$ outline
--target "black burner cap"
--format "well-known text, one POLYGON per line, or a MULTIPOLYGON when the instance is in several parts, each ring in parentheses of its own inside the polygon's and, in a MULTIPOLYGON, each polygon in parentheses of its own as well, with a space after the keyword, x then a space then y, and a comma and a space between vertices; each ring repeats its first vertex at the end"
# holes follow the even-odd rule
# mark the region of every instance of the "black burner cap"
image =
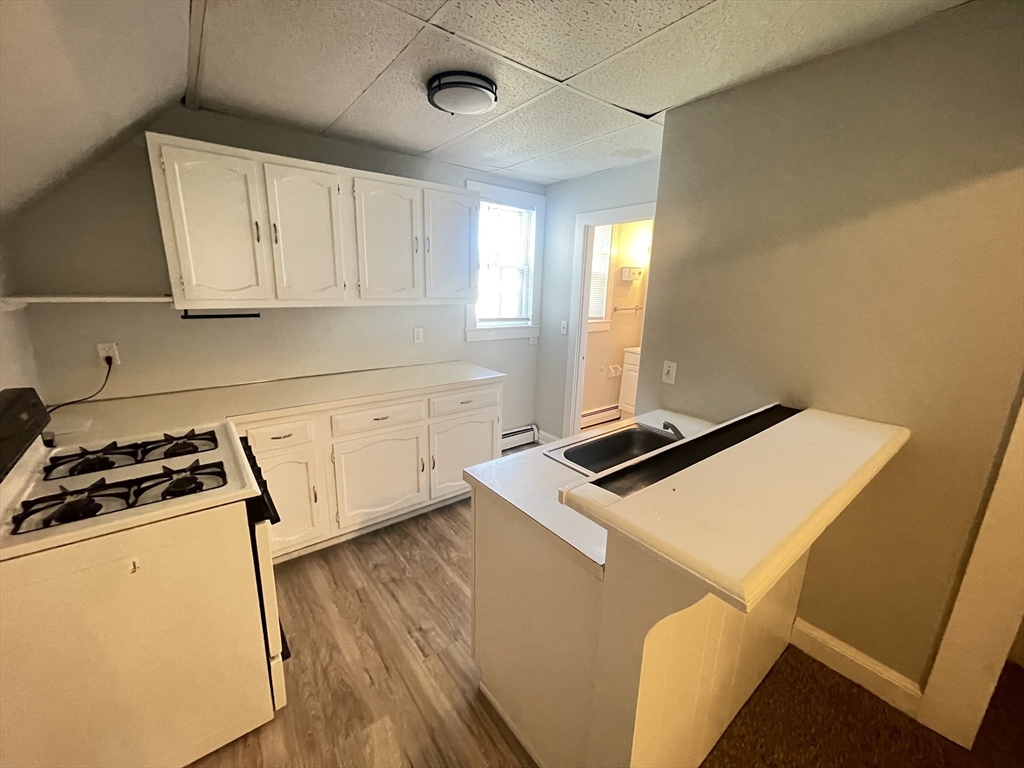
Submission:
POLYGON ((51 518, 50 523, 62 524, 92 517, 102 510, 102 505, 93 498, 83 496, 71 499, 64 503, 51 518))
POLYGON ((165 489, 161 492, 161 498, 166 499, 180 497, 202 490, 204 486, 201 479, 192 475, 186 475, 177 477, 170 481, 165 489))
POLYGON ((98 455, 89 456, 74 464, 68 471, 68 475, 80 475, 113 468, 115 464, 114 460, 107 456, 98 455))
POLYGON ((199 452, 199 447, 194 443, 190 441, 177 441, 168 446, 163 454, 164 458, 169 458, 191 454, 199 452))

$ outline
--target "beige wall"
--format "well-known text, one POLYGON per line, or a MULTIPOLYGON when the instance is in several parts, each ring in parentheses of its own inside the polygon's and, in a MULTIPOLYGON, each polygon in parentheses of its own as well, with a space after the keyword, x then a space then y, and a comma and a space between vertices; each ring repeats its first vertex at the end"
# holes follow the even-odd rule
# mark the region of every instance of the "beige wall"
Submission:
POLYGON ((1024 366, 1024 4, 976 1, 938 14, 909 29, 676 109, 666 119, 638 411, 660 406, 720 421, 775 399, 903 425, 913 430, 912 440, 812 548, 800 616, 910 678, 924 679, 1024 366), (660 364, 665 358, 679 363, 675 386, 660 384, 660 364))
MULTIPOLYGON (((607 377, 611 365, 621 366, 624 358, 624 349, 640 345, 643 320, 643 311, 611 313, 609 327, 605 330, 595 330, 593 326, 588 327, 582 409, 584 413, 589 411, 618 403, 622 377, 607 377)), ((612 230, 612 248, 609 279, 611 290, 608 304, 610 312, 615 306, 625 307, 643 306, 645 302, 650 243, 653 220, 616 224, 612 230), (630 282, 619 280, 619 270, 624 266, 640 266, 644 272, 641 280, 630 282)))
POLYGON ((569 321, 569 307, 573 276, 572 272, 576 218, 578 214, 654 202, 657 195, 659 160, 655 159, 633 165, 601 172, 547 186, 545 247, 542 290, 541 327, 537 373, 536 416, 540 429, 553 435, 562 436, 569 336, 560 333, 561 321, 569 321))
MULTIPOLYGON (((16 309, 0 304, 0 390, 13 387, 37 386, 36 366, 28 328, 27 318, 23 308, 16 309)), ((2 243, 0 243, 0 298, 4 295, 6 279, 2 243)))
MULTIPOLYGON (((464 336, 465 314, 463 306, 385 307, 264 310, 257 320, 184 321, 167 305, 120 304, 116 305, 34 305, 26 310, 43 396, 50 403, 83 396, 98 387, 104 370, 95 350, 96 343, 117 341, 122 364, 114 370, 104 398, 340 371, 462 359, 507 373, 504 428, 533 423, 538 347, 520 339, 467 343, 464 336), (413 327, 424 327, 425 343, 413 345, 413 327)), ((166 295, 170 290, 145 143, 141 135, 63 183, 4 224, 3 240, 10 270, 10 294, 166 295)), ((542 188, 411 156, 212 113, 176 108, 157 120, 152 130, 191 138, 459 186, 471 178, 537 192, 542 188)))

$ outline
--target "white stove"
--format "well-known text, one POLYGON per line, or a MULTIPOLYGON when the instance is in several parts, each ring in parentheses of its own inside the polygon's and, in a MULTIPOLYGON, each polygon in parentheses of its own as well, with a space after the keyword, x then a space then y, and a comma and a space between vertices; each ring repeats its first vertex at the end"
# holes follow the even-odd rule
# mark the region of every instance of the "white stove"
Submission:
POLYGON ((261 493, 232 424, 224 423, 193 429, 183 433, 152 435, 85 447, 45 449, 38 439, 0 487, 0 561, 200 510, 254 497, 261 493))
POLYGON ((20 396, 7 413, 0 407, 0 448, 19 438, 25 449, 0 482, 0 766, 184 766, 269 721, 286 702, 283 663, 289 655, 280 626, 270 547, 270 528, 278 516, 254 457, 229 422, 180 433, 149 435, 103 444, 46 448, 38 436, 46 417, 37 396, 20 396))

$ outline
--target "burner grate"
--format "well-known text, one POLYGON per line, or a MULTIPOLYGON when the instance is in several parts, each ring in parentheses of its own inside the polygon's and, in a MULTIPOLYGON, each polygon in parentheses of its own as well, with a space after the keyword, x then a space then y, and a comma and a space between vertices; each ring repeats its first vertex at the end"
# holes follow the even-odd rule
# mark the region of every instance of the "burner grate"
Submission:
POLYGON ((71 491, 60 485, 60 493, 22 501, 22 511, 12 517, 12 534, 19 534, 74 522, 137 507, 164 500, 177 498, 225 486, 227 478, 222 461, 202 465, 197 459, 186 468, 177 470, 164 466, 159 473, 108 484, 102 477, 87 488, 71 491))
POLYGON ((177 436, 165 433, 162 438, 120 445, 115 441, 99 449, 89 450, 81 447, 77 452, 51 456, 48 464, 43 471, 44 479, 52 480, 94 473, 116 468, 210 451, 218 448, 218 440, 214 430, 199 432, 192 428, 184 434, 177 436))

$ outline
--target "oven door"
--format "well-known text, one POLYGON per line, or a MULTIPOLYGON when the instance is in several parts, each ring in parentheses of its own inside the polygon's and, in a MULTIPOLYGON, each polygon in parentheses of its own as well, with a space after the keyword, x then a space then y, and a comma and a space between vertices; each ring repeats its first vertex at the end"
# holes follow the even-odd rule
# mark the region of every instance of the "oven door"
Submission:
POLYGON ((270 529, 271 521, 263 520, 253 524, 254 552, 256 559, 259 588, 263 610, 264 626, 272 689, 275 709, 281 709, 286 703, 286 696, 283 667, 284 662, 282 636, 272 559, 270 529))

